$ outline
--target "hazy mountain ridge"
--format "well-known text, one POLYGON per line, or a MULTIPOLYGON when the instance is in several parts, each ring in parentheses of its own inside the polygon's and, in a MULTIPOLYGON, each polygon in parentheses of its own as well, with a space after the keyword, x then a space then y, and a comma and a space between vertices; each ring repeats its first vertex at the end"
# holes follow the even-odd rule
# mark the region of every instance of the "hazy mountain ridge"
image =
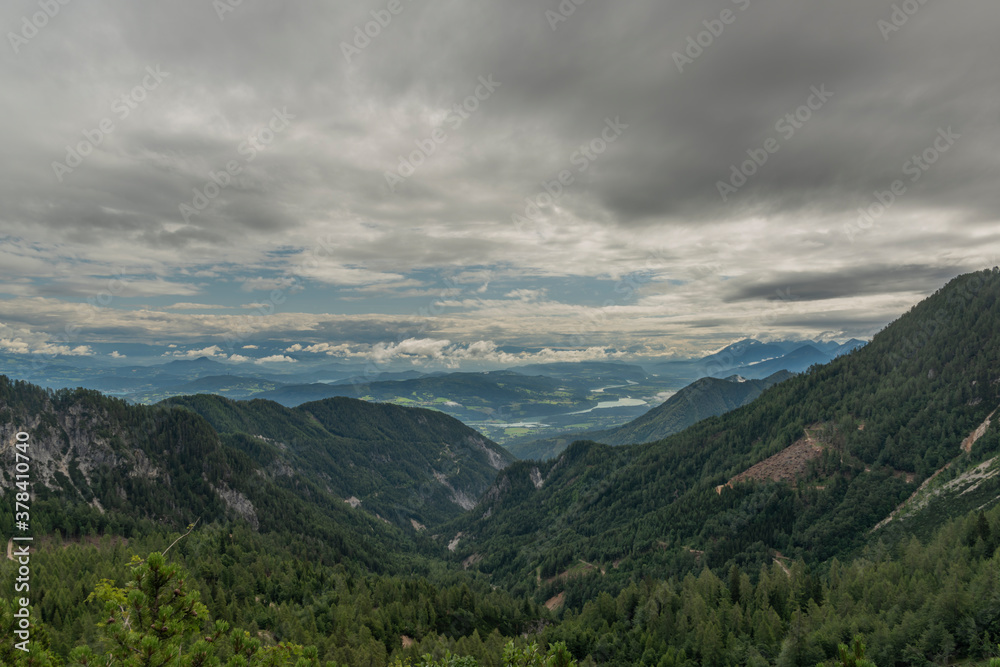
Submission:
POLYGON ((261 399, 234 401, 211 395, 172 398, 164 404, 190 409, 206 419, 221 434, 263 438, 282 450, 283 456, 301 475, 316 476, 342 497, 359 499, 363 507, 405 526, 412 520, 430 526, 470 508, 493 480, 497 472, 514 460, 508 452, 457 420, 439 412, 386 404, 376 404, 343 397, 334 398, 289 408, 261 399))
MULTIPOLYGON (((818 349, 812 345, 803 345, 778 358, 760 361, 738 368, 739 374, 748 379, 762 379, 781 371, 796 373, 804 372, 814 365, 822 365, 830 362, 834 357, 818 349)), ((728 376, 734 369, 726 369, 712 375, 715 377, 720 377, 728 376)))
MULTIPOLYGON (((811 664, 833 656, 837 642, 867 623, 881 665, 897 656, 985 656, 983 637, 1000 627, 995 582, 1000 490, 1000 420, 989 420, 1000 404, 1000 271, 960 277, 894 323, 861 350, 775 384, 748 404, 653 443, 615 447, 580 440, 551 462, 514 462, 484 484, 507 460, 499 448, 442 413, 336 398, 289 408, 264 400, 238 402, 211 395, 184 397, 155 406, 135 406, 88 391, 47 392, 27 384, 0 380, 0 433, 8 447, 15 429, 26 423, 38 440, 40 483, 33 506, 39 535, 60 529, 78 537, 94 530, 127 535, 156 534, 160 522, 179 527, 196 515, 209 521, 203 532, 181 542, 175 556, 197 565, 217 617, 233 616, 241 626, 307 638, 346 664, 388 664, 387 655, 410 642, 413 651, 459 648, 482 658, 498 655, 502 636, 541 636, 599 664, 725 663, 721 656, 753 656, 756 663, 811 664), (814 452, 780 471, 778 483, 754 466, 805 442, 814 452), (479 483, 486 491, 471 512, 459 513, 475 499, 460 484, 479 483), (429 573, 455 585, 440 593, 421 577, 429 573), (368 496, 347 498, 339 484, 361 484, 368 496), (419 512, 440 522, 435 531, 420 531, 419 512), (483 472, 478 482, 457 475, 470 466, 483 472), (934 536, 928 548, 907 538, 913 533, 934 536), (411 500, 390 493, 402 480, 411 500), (722 630, 743 644, 723 643, 722 630)), ((65 604, 66 587, 43 606, 44 622, 82 618, 84 603, 65 604)), ((698 387, 754 390, 757 380, 705 378, 698 387)), ((104 542, 92 552, 120 562, 122 549, 104 542)), ((80 637, 60 626, 60 647, 71 647, 80 637)), ((59 546, 46 550, 40 562, 61 562, 59 546)), ((0 527, 10 530, 11 512, 3 512, 0 527)))
MULTIPOLYGON (((326 536, 332 546, 350 554, 381 554, 387 546, 404 552, 401 535, 378 519, 383 518, 411 532, 415 524, 430 525, 456 516, 471 505, 512 457, 498 446, 450 417, 436 412, 343 399, 316 403, 294 411, 266 401, 240 403, 214 396, 195 396, 156 406, 135 406, 86 390, 52 392, 0 376, 0 433, 7 448, 18 430, 30 432, 38 499, 34 515, 39 527, 82 521, 101 530, 128 533, 148 521, 180 527, 194 521, 242 520, 261 531, 290 530, 326 536), (360 499, 360 511, 344 501, 360 499)), ((11 472, 4 467, 4 478, 11 483, 11 472)))
POLYGON ((635 567, 656 563, 669 571, 690 559, 688 548, 704 552, 702 563, 721 568, 733 558, 764 558, 769 551, 819 560, 846 553, 867 540, 868 531, 910 495, 922 481, 951 460, 979 461, 1000 446, 1000 430, 995 423, 968 454, 959 446, 1000 403, 1000 352, 995 333, 1000 327, 1000 274, 989 271, 960 277, 900 318, 858 351, 777 385, 756 401, 723 416, 710 418, 670 438, 646 445, 614 448, 585 442, 575 443, 555 460, 541 464, 522 461, 503 472, 479 509, 454 527, 464 533, 459 555, 485 554, 478 567, 499 577, 522 577, 531 564, 575 554, 589 562, 618 563, 617 577, 635 567), (801 439, 807 426, 821 437, 828 452, 811 466, 809 476, 795 485, 748 483, 717 494, 714 488, 801 439))
POLYGON ((842 344, 834 341, 775 341, 766 343, 753 339, 744 339, 728 346, 717 352, 694 359, 671 361, 647 364, 647 368, 654 373, 688 379, 692 381, 705 377, 724 378, 734 374, 739 374, 752 379, 761 379, 781 370, 800 372, 807 370, 812 363, 825 363, 866 345, 865 341, 851 339, 842 344))
POLYGON ((575 440, 588 440, 613 445, 637 444, 661 439, 679 432, 705 418, 721 415, 746 404, 755 399, 771 386, 792 377, 792 373, 781 371, 763 380, 750 380, 737 376, 725 379, 703 378, 682 389, 661 404, 640 417, 617 428, 573 434, 513 444, 506 447, 519 459, 548 459, 558 455, 575 440))

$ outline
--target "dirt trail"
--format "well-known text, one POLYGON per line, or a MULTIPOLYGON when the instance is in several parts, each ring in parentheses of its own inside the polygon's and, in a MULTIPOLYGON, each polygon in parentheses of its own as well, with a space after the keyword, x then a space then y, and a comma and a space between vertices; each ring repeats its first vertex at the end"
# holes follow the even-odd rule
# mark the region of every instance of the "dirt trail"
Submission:
POLYGON ((7 558, 12 561, 14 560, 13 551, 13 539, 9 539, 7 547, 7 558))

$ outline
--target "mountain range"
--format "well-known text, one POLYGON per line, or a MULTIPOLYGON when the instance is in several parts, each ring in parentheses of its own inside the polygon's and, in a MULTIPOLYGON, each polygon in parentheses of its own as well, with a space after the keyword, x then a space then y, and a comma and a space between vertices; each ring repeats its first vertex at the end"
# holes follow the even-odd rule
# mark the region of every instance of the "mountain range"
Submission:
MULTIPOLYGON (((11 461, 22 431, 29 434, 32 478, 30 499, 38 655, 52 651, 54 665, 81 644, 108 648, 122 607, 91 605, 89 592, 119 600, 115 582, 161 569, 161 551, 183 568, 171 600, 197 593, 208 614, 267 646, 288 641, 316 646, 305 664, 388 665, 396 659, 456 666, 463 655, 493 665, 538 641, 562 661, 607 665, 842 665, 850 642, 856 665, 865 652, 878 665, 987 661, 1000 631, 1000 316, 1000 269, 959 277, 892 323, 867 344, 795 374, 705 376, 632 423, 575 441, 549 461, 516 460, 502 447, 442 412, 336 396, 289 406, 263 399, 237 401, 207 393, 139 406, 89 390, 52 390, 0 377, 0 444, 11 461)), ((550 367, 543 376, 496 373, 476 390, 517 393, 546 381, 554 392, 570 383, 550 367)), ((15 535, 15 469, 3 466, 0 528, 15 535)), ((775 344, 748 341, 729 351, 762 373, 775 344)), ((0 659, 10 662, 15 605, 0 598, 0 659)), ((794 344, 781 356, 804 362, 839 349, 794 344)), ((0 560, 0 576, 13 578, 17 562, 0 560)), ((431 384, 440 376, 391 381, 431 384)), ((171 627, 151 628, 165 642, 171 627)))
POLYGON ((612 445, 635 444, 659 440, 679 432, 705 418, 721 415, 751 402, 772 386, 793 376, 790 372, 782 370, 763 380, 750 380, 738 375, 723 379, 703 378, 682 389, 658 406, 634 420, 617 428, 565 435, 537 440, 521 441, 507 446, 508 450, 521 459, 550 459, 557 455, 576 440, 589 440, 612 445))
POLYGON ((844 343, 832 341, 778 341, 765 343, 754 339, 744 339, 728 346, 717 352, 695 359, 661 362, 646 365, 650 371, 659 375, 685 379, 692 381, 705 377, 723 378, 736 374, 751 379, 762 379, 781 370, 797 373, 805 371, 812 365, 828 363, 865 345, 865 341, 851 339, 844 343))
MULTIPOLYGON (((627 448, 579 441, 548 463, 521 461, 504 470, 476 512, 462 516, 453 529, 463 534, 460 554, 479 557, 478 568, 509 584, 529 576, 541 561, 566 565, 578 556, 608 568, 608 577, 631 577, 652 567, 680 573, 697 563, 721 569, 735 562, 757 568, 777 553, 815 563, 846 556, 866 543, 872 530, 933 475, 958 475, 983 465, 978 480, 959 489, 968 492, 962 506, 990 507, 1000 499, 1000 429, 987 420, 1000 404, 1000 351, 995 332, 1000 329, 1000 275, 992 271, 960 277, 885 329, 863 348, 773 386, 756 400, 723 416, 708 418, 666 439, 627 448)), ((920 512, 921 522, 938 525, 934 513, 920 512)))
MULTIPOLYGON (((73 519, 63 508, 78 505, 94 524, 113 529, 139 519, 181 526, 200 517, 208 521, 240 518, 256 529, 287 527, 288 518, 276 506, 296 507, 290 516, 306 522, 315 521, 336 532, 378 528, 380 518, 406 529, 439 523, 471 508, 500 470, 514 460, 508 452, 458 421, 439 412, 340 398, 289 408, 267 401, 238 402, 209 394, 179 398, 154 406, 133 405, 86 390, 51 392, 0 376, 0 437, 10 443, 17 428, 32 433, 37 491, 47 509, 35 511, 55 524, 73 519)), ((350 539, 362 545, 371 538, 359 533, 350 539)), ((12 473, 4 468, 4 480, 13 483, 12 473)))

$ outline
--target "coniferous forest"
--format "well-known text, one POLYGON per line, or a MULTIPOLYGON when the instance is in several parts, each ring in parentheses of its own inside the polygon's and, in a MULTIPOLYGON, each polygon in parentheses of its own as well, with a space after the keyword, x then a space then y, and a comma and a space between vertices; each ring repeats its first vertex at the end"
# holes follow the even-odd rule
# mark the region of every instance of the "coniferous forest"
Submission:
POLYGON ((0 667, 1000 667, 1000 39, 1000 0, 0 0, 0 147, 0 667))
POLYGON ((1000 402, 1000 270, 960 276, 893 323, 862 349, 774 385, 749 404, 653 443, 615 446, 581 440, 548 462, 518 461, 471 429, 440 413, 339 398, 288 408, 265 401, 237 402, 201 395, 140 407, 90 391, 51 391, 4 377, 0 383, 0 424, 4 458, 0 521, 4 536, 17 535, 16 433, 29 433, 31 465, 30 652, 17 648, 21 606, 12 584, 20 568, 12 543, 0 565, 0 662, 11 665, 484 665, 778 666, 1000 664, 1000 419, 993 417, 1000 402))

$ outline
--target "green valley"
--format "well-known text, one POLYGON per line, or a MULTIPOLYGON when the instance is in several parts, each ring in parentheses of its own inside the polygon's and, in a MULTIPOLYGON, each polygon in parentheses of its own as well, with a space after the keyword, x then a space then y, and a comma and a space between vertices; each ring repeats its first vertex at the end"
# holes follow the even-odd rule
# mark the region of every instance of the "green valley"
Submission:
MULTIPOLYGON (((14 645, 18 605, 8 592, 0 597, 0 659, 11 664, 97 665, 105 657, 136 664, 376 665, 828 665, 861 664, 860 655, 878 665, 985 664, 1000 651, 1000 384, 1000 271, 961 276, 897 320, 867 345, 799 375, 779 374, 765 381, 704 378, 630 425, 601 434, 611 445, 580 439, 547 461, 518 461, 495 443, 442 412, 336 396, 289 407, 263 399, 238 401, 211 395, 177 397, 152 406, 134 405, 87 390, 47 390, 5 377, 0 384, 0 435, 9 458, 20 431, 29 434, 34 479, 31 497, 33 653, 22 655, 14 645), (158 619, 150 630, 115 628, 145 614, 158 619)), ((0 523, 7 535, 15 534, 15 468, 4 465, 0 523)), ((491 386, 517 394, 528 375, 510 374, 491 386)), ((0 564, 0 575, 11 582, 19 563, 10 557, 0 564)))

